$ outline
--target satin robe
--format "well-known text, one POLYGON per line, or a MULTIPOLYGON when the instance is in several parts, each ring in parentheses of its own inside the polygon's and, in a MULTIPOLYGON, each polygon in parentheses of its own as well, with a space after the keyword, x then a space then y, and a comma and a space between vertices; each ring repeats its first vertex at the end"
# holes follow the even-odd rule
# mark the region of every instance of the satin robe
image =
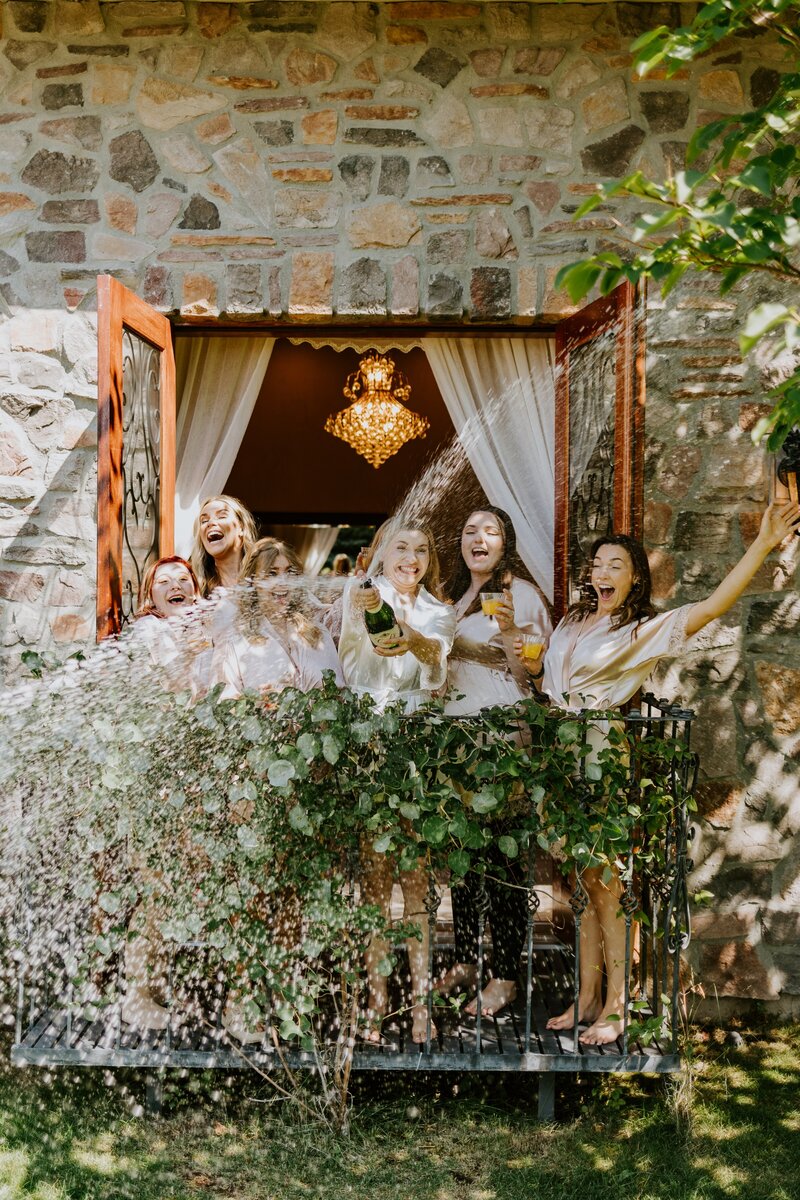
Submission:
POLYGON ((611 627, 611 616, 604 616, 587 630, 582 623, 562 620, 553 634, 545 657, 542 689, 558 707, 571 710, 616 708, 630 700, 662 658, 675 656, 681 653, 687 641, 686 626, 692 605, 686 605, 655 616, 639 624, 631 623, 615 629, 611 627))
MULTIPOLYGON (((471 715, 485 707, 514 704, 526 694, 508 667, 501 633, 495 617, 485 616, 480 609, 467 616, 460 615, 458 603, 455 609, 458 618, 457 635, 473 642, 497 649, 498 667, 455 658, 450 659, 448 667, 448 691, 455 696, 462 694, 464 699, 449 699, 444 710, 451 715, 471 715)), ((513 578, 510 588, 514 604, 515 624, 522 632, 536 634, 544 644, 552 634, 552 625, 546 605, 534 586, 523 579, 513 578)))
POLYGON ((442 648, 438 663, 434 667, 423 664, 411 652, 393 657, 383 657, 376 653, 368 636, 362 613, 353 609, 351 602, 352 592, 363 583, 356 577, 347 584, 343 600, 339 654, 346 684, 357 692, 371 694, 379 707, 398 700, 404 701, 407 712, 412 712, 431 697, 432 693, 444 684, 447 672, 447 658, 455 636, 456 616, 453 607, 437 600, 422 586, 415 597, 408 597, 398 592, 390 582, 381 575, 372 580, 380 594, 393 608, 397 618, 425 637, 438 641, 442 648))
POLYGON ((199 613, 201 601, 188 616, 166 618, 150 613, 138 618, 133 625, 133 636, 147 643, 153 661, 164 670, 170 691, 191 691, 193 699, 204 695, 210 687, 213 673, 213 649, 211 640, 209 615, 199 613), (204 645, 203 632, 207 621, 209 625, 209 637, 204 645))

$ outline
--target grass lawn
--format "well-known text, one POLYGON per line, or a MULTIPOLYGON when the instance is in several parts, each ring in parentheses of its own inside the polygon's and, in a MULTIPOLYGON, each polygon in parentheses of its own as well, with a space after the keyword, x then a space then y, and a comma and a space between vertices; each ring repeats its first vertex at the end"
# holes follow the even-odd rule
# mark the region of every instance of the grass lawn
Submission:
POLYGON ((459 1079, 426 1077, 357 1080, 353 1129, 348 1139, 302 1120, 295 1105, 269 1103, 270 1087, 253 1075, 229 1081, 212 1075, 167 1078, 166 1117, 154 1122, 131 1115, 132 1104, 143 1096, 143 1079, 133 1073, 19 1071, 8 1066, 8 1038, 3 1036, 0 1075, 0 1200, 34 1197, 38 1200, 181 1200, 222 1197, 232 1200, 299 1200, 315 1196, 361 1200, 639 1200, 796 1200, 800 1193, 800 1026, 747 1033, 741 1049, 726 1048, 718 1034, 697 1039, 690 1123, 676 1124, 674 1107, 657 1079, 564 1079, 557 1102, 562 1125, 542 1128, 535 1123, 535 1079, 459 1079))

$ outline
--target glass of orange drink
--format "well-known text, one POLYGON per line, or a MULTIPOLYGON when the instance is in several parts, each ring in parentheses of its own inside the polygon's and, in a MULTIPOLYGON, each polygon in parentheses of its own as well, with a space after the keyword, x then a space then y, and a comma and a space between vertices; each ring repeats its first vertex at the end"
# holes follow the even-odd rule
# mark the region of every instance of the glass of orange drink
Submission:
POLYGON ((503 600, 503 593, 485 592, 480 594, 482 611, 485 615, 494 616, 500 604, 503 600))
POLYGON ((525 633, 521 635, 522 649, 522 655, 523 659, 534 660, 540 657, 544 644, 539 635, 531 633, 525 633))

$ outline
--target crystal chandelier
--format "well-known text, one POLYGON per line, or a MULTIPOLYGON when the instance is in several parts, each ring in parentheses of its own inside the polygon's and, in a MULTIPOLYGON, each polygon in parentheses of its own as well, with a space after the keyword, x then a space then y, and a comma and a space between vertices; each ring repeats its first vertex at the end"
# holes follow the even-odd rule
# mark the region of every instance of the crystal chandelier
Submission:
POLYGON ((411 389, 405 376, 396 368, 393 360, 372 351, 361 359, 358 370, 349 375, 342 394, 352 403, 326 420, 325 430, 343 440, 377 469, 408 441, 425 436, 429 428, 428 419, 406 408, 404 404, 409 398, 411 389))

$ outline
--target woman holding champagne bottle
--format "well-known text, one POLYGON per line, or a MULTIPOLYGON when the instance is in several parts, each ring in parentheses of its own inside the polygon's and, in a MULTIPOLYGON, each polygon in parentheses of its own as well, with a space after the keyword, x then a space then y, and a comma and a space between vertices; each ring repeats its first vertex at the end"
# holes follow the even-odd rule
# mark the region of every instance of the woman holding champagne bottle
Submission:
MULTIPOLYGON (((524 670, 514 652, 515 638, 522 638, 538 656, 553 630, 547 603, 535 585, 523 576, 528 574, 517 553, 515 532, 510 517, 502 509, 489 505, 470 514, 462 529, 460 543, 461 556, 450 587, 458 621, 456 637, 448 666, 448 700, 445 711, 451 715, 472 715, 489 706, 514 704, 529 691, 524 670)), ((481 1008, 488 1016, 499 1012, 516 997, 519 964, 526 921, 525 879, 509 879, 512 885, 488 877, 484 881, 493 946, 492 978, 482 991, 481 1008)), ((477 982, 477 900, 481 879, 470 871, 462 883, 452 889, 455 948, 455 964, 437 985, 441 994, 475 989, 477 982)), ((498 866, 513 874, 514 864, 498 858, 498 866)), ((464 1010, 474 1016, 478 1002, 472 1000, 464 1010)))
MULTIPOLYGON (((412 712, 446 682, 447 659, 455 632, 456 617, 452 608, 441 599, 438 558, 432 537, 425 528, 388 523, 383 529, 370 563, 371 579, 350 579, 343 598, 339 651, 345 681, 353 690, 371 695, 380 707, 401 700, 407 712, 412 712), (365 614, 371 613, 372 634, 368 629, 365 614)), ((404 919, 421 923, 422 938, 409 938, 407 943, 412 993, 412 1041, 423 1044, 427 1035, 427 1010, 424 998, 428 990, 428 926, 425 909, 428 880, 423 865, 399 874, 404 900, 404 919)), ((373 937, 366 955, 369 994, 367 1040, 380 1042, 380 1024, 388 1009, 388 982, 380 967, 388 952, 384 940, 373 937)), ((362 848, 362 891, 365 902, 378 906, 389 921, 394 863, 365 844, 362 848)))

